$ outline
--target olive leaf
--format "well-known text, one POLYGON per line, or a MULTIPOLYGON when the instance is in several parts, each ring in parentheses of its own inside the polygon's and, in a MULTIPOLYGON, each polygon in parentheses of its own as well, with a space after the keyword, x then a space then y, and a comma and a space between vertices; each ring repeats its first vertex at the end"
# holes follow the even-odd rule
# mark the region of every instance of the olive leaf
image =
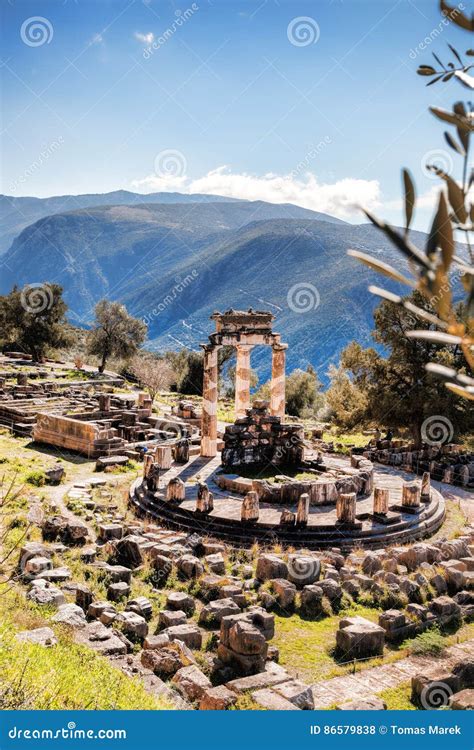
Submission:
POLYGON ((405 208, 406 224, 405 222, 406 233, 408 233, 412 218, 416 200, 416 194, 413 180, 410 173, 407 169, 403 169, 403 179, 405 195, 405 208))

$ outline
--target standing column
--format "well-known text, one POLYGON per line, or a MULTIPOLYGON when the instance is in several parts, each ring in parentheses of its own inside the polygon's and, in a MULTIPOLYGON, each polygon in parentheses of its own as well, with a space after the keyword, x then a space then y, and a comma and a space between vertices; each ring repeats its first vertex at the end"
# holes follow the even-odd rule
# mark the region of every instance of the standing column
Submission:
POLYGON ((245 345, 236 345, 237 355, 235 381, 235 414, 236 418, 246 417, 246 410, 250 408, 250 352, 252 347, 245 345))
POLYGON ((270 411, 273 416, 283 417, 285 413, 285 370, 286 354, 287 344, 279 344, 272 347, 272 369, 271 396, 270 411))
POLYGON ((201 430, 201 455, 205 457, 214 457, 217 453, 217 408, 218 386, 218 361, 217 357, 218 349, 213 345, 204 346, 204 367, 203 390, 202 415, 201 430))

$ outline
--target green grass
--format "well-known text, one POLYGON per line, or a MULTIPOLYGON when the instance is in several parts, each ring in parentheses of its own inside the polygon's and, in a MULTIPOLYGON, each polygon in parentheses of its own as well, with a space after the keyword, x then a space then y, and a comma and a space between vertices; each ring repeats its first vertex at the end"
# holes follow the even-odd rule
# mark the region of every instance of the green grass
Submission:
POLYGON ((416 707, 412 704, 410 699, 411 693, 411 684, 409 681, 392 688, 387 689, 376 695, 386 702, 388 710, 416 710, 416 707))
POLYGON ((64 710, 83 709, 106 710, 111 709, 134 710, 156 710, 173 708, 165 700, 147 693, 138 680, 129 677, 111 665, 106 658, 97 654, 87 647, 75 643, 67 629, 55 626, 58 645, 47 648, 35 644, 19 643, 15 637, 17 631, 49 624, 34 606, 28 603, 21 594, 3 591, 0 595, 0 699, 0 709, 55 709, 64 710))
POLYGON ((434 541, 445 538, 450 539, 456 538, 461 535, 463 527, 467 524, 467 519, 463 511, 457 503, 445 498, 446 512, 446 516, 442 525, 438 531, 434 536, 430 537, 430 541, 434 541))
MULTIPOLYGON (((377 623, 380 610, 354 604, 339 614, 317 620, 305 620, 295 613, 291 617, 275 616, 275 635, 272 644, 278 647, 280 652, 280 664, 307 682, 315 682, 350 672, 353 668, 352 664, 346 665, 338 665, 331 654, 336 642, 335 636, 341 616, 348 616, 359 615, 377 623)), ((380 662, 379 658, 360 663, 364 666, 374 666, 380 662)))

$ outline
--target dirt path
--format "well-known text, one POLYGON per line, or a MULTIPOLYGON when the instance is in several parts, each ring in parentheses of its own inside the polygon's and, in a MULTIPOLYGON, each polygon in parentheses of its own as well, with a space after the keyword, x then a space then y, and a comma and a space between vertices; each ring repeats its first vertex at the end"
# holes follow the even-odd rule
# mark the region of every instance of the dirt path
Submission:
POLYGON ((415 675, 421 672, 429 674, 441 666, 451 668, 458 662, 474 658, 474 638, 461 644, 450 647, 439 657, 429 656, 425 657, 417 656, 409 656, 393 664, 382 665, 365 670, 354 675, 345 675, 314 684, 312 688, 316 709, 325 708, 334 704, 340 705, 348 701, 359 700, 375 695, 389 688, 393 688, 407 682, 415 675))

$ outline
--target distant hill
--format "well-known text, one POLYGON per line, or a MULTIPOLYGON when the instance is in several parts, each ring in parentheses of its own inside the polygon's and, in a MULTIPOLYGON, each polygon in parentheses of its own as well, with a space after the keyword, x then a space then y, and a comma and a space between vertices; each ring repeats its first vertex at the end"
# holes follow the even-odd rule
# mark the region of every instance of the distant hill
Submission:
POLYGON ((102 206, 122 205, 194 203, 211 202, 241 202, 236 199, 220 196, 201 194, 188 195, 175 192, 161 192, 144 195, 122 190, 101 194, 66 195, 47 198, 25 197, 19 197, 0 195, 0 256, 8 250, 16 237, 28 226, 43 218, 54 214, 102 206))
MULTIPOLYGON (((64 286, 72 323, 86 326, 92 321, 94 304, 103 297, 123 301, 132 313, 148 321, 151 348, 197 348, 213 329, 208 317, 215 309, 244 308, 271 309, 276 315, 275 327, 289 344, 288 369, 315 364, 322 378, 347 342, 356 337, 363 343, 369 343, 375 299, 367 293, 367 285, 377 276, 345 255, 348 247, 359 247, 392 259, 394 252, 377 230, 368 225, 355 226, 296 206, 242 201, 205 201, 200 202, 144 203, 93 207, 46 216, 23 230, 6 253, 0 279, 0 293, 7 293, 14 283, 58 282, 64 286), (308 302, 303 288, 299 299, 297 286, 310 284, 318 290, 315 294, 309 286, 309 311, 299 312, 308 302)), ((263 378, 269 375, 270 354, 263 349, 254 351, 253 362, 263 378)))

